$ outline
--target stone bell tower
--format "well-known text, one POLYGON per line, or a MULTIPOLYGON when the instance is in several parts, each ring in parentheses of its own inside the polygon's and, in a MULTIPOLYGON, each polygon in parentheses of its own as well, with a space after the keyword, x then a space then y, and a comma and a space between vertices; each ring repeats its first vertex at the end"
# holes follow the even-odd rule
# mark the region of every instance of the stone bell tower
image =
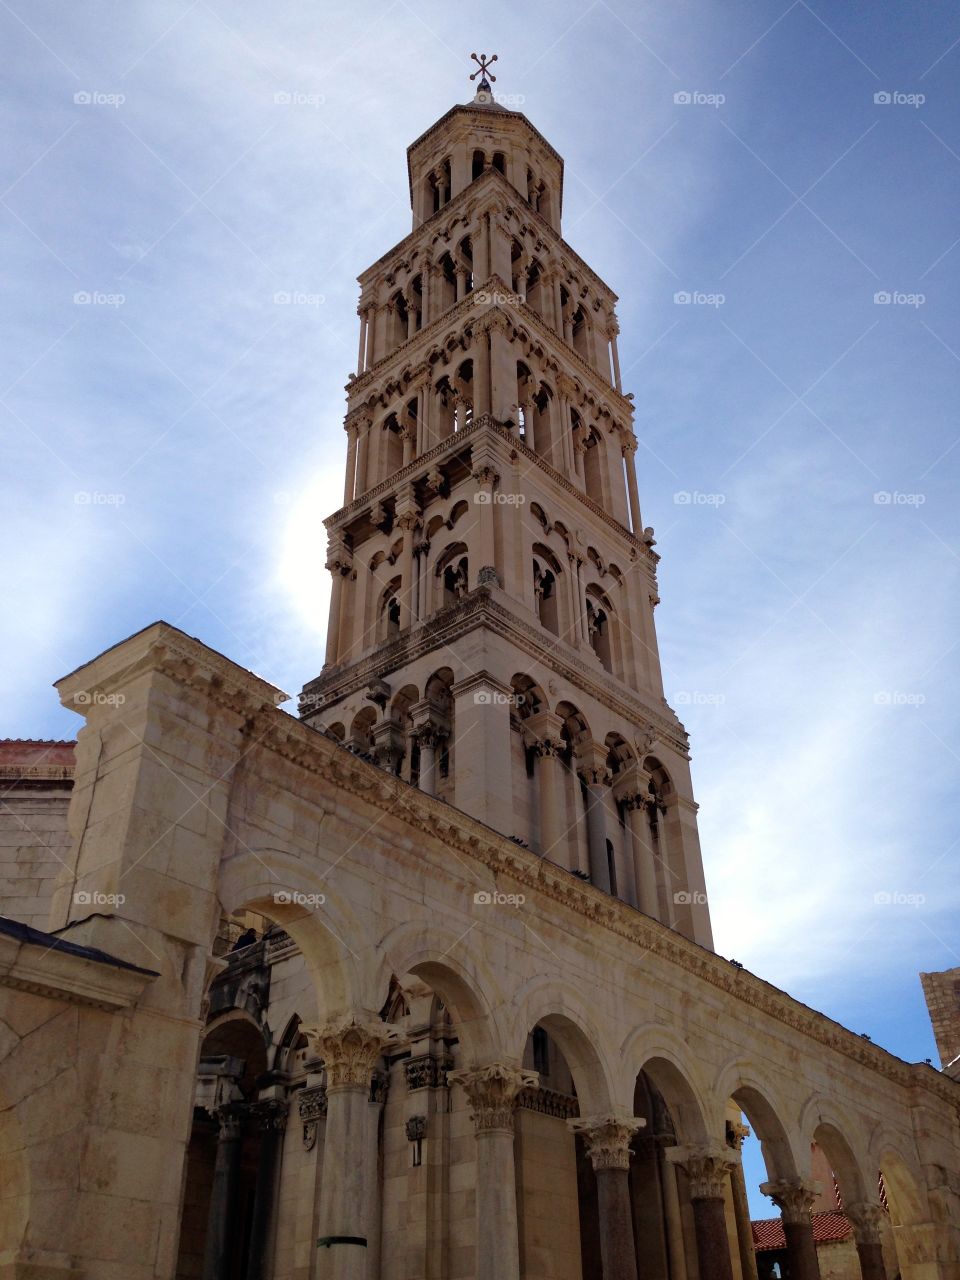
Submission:
POLYGON ((658 595, 654 538, 642 525, 634 461, 633 405, 620 386, 615 294, 562 238, 563 160, 523 114, 499 105, 485 73, 473 101, 452 108, 407 148, 413 230, 360 276, 358 367, 347 386, 347 455, 343 507, 327 519, 332 594, 325 666, 301 694, 301 717, 392 771, 708 947, 712 945, 684 728, 664 700, 654 618, 658 595))

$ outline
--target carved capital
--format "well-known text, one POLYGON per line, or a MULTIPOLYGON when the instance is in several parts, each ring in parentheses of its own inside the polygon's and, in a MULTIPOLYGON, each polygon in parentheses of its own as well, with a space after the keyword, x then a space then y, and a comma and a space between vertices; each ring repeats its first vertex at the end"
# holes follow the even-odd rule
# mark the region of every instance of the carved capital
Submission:
POLYGON ((472 477, 482 489, 487 486, 492 486, 500 479, 499 475, 493 467, 488 465, 481 465, 472 472, 472 477))
POLYGON ((572 1119, 567 1122, 572 1132, 582 1135, 594 1170, 611 1169, 628 1170, 631 1155, 630 1144, 633 1135, 645 1126, 645 1120, 639 1117, 611 1115, 572 1119))
POLYGON ((420 1115, 409 1117, 405 1122, 405 1134, 408 1141, 412 1142, 419 1141, 425 1138, 427 1127, 427 1120, 425 1116, 420 1115))
POLYGON ((286 1103, 278 1099, 265 1099, 251 1106, 251 1114, 262 1132, 271 1132, 283 1133, 286 1127, 288 1110, 286 1103))
POLYGON ((521 1090, 539 1084, 538 1072, 514 1068, 501 1063, 495 1063, 478 1069, 462 1070, 448 1074, 448 1081, 462 1086, 468 1098, 475 1127, 478 1133, 492 1130, 513 1131, 515 1102, 521 1090))
POLYGON ((675 1147, 667 1149, 666 1155, 671 1162, 682 1167, 687 1174, 691 1199, 723 1199, 729 1175, 740 1162, 727 1146, 714 1148, 706 1147, 675 1147))
POLYGON ((783 1223, 790 1225, 809 1225, 811 1211, 820 1190, 819 1184, 800 1180, 781 1179, 763 1183, 760 1187, 761 1193, 771 1198, 780 1210, 783 1223))
POLYGON ((322 1058, 327 1075, 327 1093, 342 1089, 369 1089, 374 1066, 387 1045, 397 1039, 399 1033, 385 1023, 352 1018, 348 1021, 331 1023, 322 1028, 304 1030, 311 1047, 322 1058))
POLYGON ((881 1244, 880 1226, 884 1219, 884 1210, 879 1203, 860 1202, 852 1205, 844 1206, 844 1212, 854 1228, 856 1242, 860 1244, 881 1244))
POLYGON ((554 758, 559 757, 562 753, 565 746, 561 738, 541 738, 534 744, 533 749, 538 758, 554 758))

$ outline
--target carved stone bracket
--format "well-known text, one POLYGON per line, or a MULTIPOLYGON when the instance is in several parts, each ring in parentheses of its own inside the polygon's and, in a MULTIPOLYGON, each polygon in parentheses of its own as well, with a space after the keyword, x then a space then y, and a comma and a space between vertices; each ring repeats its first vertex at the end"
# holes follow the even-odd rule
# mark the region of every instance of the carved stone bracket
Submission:
POLYGON ((448 1074, 448 1082, 462 1085, 467 1095, 476 1132, 497 1130, 513 1132, 515 1100, 522 1089, 536 1086, 539 1082, 539 1074, 535 1071, 513 1068, 501 1063, 496 1063, 473 1070, 461 1070, 448 1074))
POLYGON ((316 1142, 319 1121, 326 1118, 327 1110, 327 1094, 325 1086, 317 1085, 302 1090, 298 1097, 298 1108, 300 1120, 302 1124, 302 1142, 305 1150, 312 1150, 316 1142))
POLYGON ((411 1092, 419 1089, 444 1087, 447 1083, 447 1071, 452 1061, 446 1057, 438 1057, 431 1054, 425 1054, 409 1058, 403 1063, 407 1090, 411 1092))
POLYGON ((641 1117, 610 1114, 601 1116, 573 1119, 568 1121, 568 1126, 574 1134, 579 1134, 584 1138, 589 1156, 594 1170, 609 1169, 628 1170, 631 1155, 630 1144, 633 1135, 647 1123, 641 1117))
POLYGON ((408 1141, 413 1142, 420 1141, 424 1139, 426 1135, 427 1125, 427 1120, 425 1116, 419 1115, 408 1117, 405 1123, 405 1134, 408 1141))

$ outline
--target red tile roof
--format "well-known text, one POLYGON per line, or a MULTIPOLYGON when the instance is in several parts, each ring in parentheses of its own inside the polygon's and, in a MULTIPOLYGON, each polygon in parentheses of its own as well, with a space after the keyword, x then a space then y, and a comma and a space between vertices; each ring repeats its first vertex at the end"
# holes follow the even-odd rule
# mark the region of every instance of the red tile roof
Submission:
MULTIPOLYGON (((823 1212, 811 1214, 815 1244, 822 1244, 839 1242, 848 1238, 852 1231, 852 1225, 842 1212, 823 1212)), ((780 1217, 766 1220, 756 1220, 751 1223, 755 1251, 783 1250, 787 1245, 780 1217)))

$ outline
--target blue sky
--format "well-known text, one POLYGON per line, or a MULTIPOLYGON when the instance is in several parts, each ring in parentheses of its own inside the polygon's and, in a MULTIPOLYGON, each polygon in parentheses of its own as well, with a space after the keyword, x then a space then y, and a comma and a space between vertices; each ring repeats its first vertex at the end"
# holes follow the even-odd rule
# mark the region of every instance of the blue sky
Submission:
POLYGON ((65 7, 40 1, 0 7, 7 64, 0 229, 5 275, 0 354, 3 504, 6 538, 2 733, 11 736, 73 736, 77 721, 58 707, 50 682, 145 623, 161 616, 294 692, 322 667, 326 591, 322 521, 341 495, 343 385, 357 355, 356 274, 410 230, 404 147, 456 102, 468 99, 471 50, 498 51, 498 82, 565 158, 564 236, 619 293, 624 385, 636 395, 640 497, 663 557, 658 622, 668 695, 691 732, 704 854, 718 949, 911 1061, 935 1055, 916 972, 957 966, 958 601, 958 195, 960 191, 960 15, 947 3, 634 3, 484 5, 482 27, 445 3, 193 2, 65 7), (282 291, 304 295, 299 305, 274 303, 282 291))

